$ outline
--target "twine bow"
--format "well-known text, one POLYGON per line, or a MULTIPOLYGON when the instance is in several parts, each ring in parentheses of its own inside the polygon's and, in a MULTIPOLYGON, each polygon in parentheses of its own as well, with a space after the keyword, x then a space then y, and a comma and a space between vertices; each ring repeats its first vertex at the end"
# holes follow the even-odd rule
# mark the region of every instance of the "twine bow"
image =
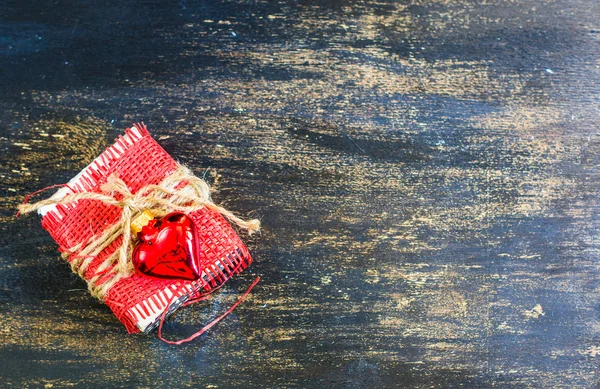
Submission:
POLYGON ((73 271, 86 281, 91 294, 102 300, 110 288, 119 280, 132 274, 134 269, 131 258, 137 237, 132 234, 130 227, 132 220, 144 210, 148 210, 158 218, 175 211, 187 213, 193 212, 205 207, 217 211, 231 222, 252 234, 260 229, 260 221, 256 219, 245 220, 237 216, 230 211, 212 202, 210 194, 210 188, 205 181, 193 175, 187 167, 180 164, 176 170, 157 185, 152 184, 142 187, 133 195, 125 183, 114 174, 108 177, 107 182, 100 187, 101 193, 87 192, 69 194, 61 198, 51 198, 31 204, 26 203, 19 205, 19 213, 24 214, 30 213, 49 205, 66 204, 84 200, 95 200, 122 208, 121 218, 116 223, 104 230, 102 234, 93 236, 88 240, 66 249, 61 249, 63 258, 69 261, 73 271), (99 265, 93 276, 86 279, 84 275, 96 256, 116 241, 119 247, 99 265))

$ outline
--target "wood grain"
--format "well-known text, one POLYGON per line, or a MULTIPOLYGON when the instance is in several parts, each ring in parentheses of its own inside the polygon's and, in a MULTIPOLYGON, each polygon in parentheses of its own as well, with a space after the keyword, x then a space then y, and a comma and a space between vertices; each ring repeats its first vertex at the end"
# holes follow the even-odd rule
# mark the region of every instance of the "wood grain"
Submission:
POLYGON ((0 5, 0 321, 0 378, 7 387, 235 387, 598 388, 597 370, 600 356, 598 170, 599 157, 600 3, 592 0, 499 1, 291 2, 110 1, 102 3, 60 0, 52 4, 38 0, 0 5), (86 294, 84 283, 71 274, 36 218, 14 219, 14 209, 24 195, 49 184, 66 182, 134 121, 145 121, 157 139, 175 158, 220 184, 216 200, 241 214, 261 217, 265 231, 247 240, 256 263, 207 304, 182 311, 165 328, 173 337, 187 335, 226 309, 258 274, 264 280, 235 312, 201 339, 182 347, 169 347, 152 336, 128 336, 109 310, 86 294))

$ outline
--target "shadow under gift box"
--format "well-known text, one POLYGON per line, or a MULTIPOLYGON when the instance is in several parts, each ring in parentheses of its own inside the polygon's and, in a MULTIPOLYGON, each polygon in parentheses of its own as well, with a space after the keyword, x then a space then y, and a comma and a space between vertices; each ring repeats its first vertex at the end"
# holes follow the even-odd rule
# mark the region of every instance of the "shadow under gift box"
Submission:
MULTIPOLYGON (((171 314, 187 301, 198 297, 207 291, 224 283, 228 278, 246 268, 252 261, 250 254, 236 232, 220 213, 206 207, 188 214, 195 226, 198 255, 203 258, 201 278, 193 281, 157 278, 135 273, 118 281, 104 296, 104 301, 111 309, 115 315, 126 327, 129 333, 148 332, 157 327, 164 311, 168 309, 167 315, 171 314)), ((179 166, 168 153, 152 138, 143 124, 136 124, 117 139, 115 143, 105 151, 65 186, 51 197, 56 199, 71 193, 90 192, 100 192, 100 187, 113 172, 125 182, 132 193, 149 184, 158 184, 179 166)), ((39 211, 42 216, 42 225, 63 250, 87 241, 92 237, 101 235, 105 229, 120 220, 122 208, 95 200, 81 200, 67 205, 61 204, 44 207, 39 211)), ((122 240, 120 236, 94 258, 82 277, 87 280, 95 276, 98 268, 108 256, 120 247, 122 240)), ((110 273, 98 279, 98 285, 110 279, 110 273)))

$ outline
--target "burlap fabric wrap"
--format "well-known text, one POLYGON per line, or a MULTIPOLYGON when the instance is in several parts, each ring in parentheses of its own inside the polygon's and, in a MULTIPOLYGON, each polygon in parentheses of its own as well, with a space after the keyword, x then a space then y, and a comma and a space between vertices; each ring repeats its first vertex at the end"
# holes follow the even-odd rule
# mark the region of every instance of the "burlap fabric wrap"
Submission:
POLYGON ((113 173, 100 188, 100 193, 91 192, 73 193, 57 199, 52 198, 29 204, 20 204, 19 209, 20 213, 24 214, 36 211, 45 206, 74 203, 83 200, 99 201, 109 205, 120 207, 122 210, 120 219, 114 224, 105 229, 100 235, 94 235, 86 241, 63 250, 62 256, 70 262, 73 271, 86 281, 91 294, 102 300, 110 288, 122 278, 130 276, 134 270, 131 259, 133 250, 138 239, 130 230, 131 221, 144 210, 148 210, 158 218, 175 211, 186 213, 194 212, 205 207, 218 212, 230 221, 250 234, 260 229, 260 223, 258 219, 245 220, 213 202, 209 185, 203 180, 193 175, 187 167, 179 164, 176 170, 157 184, 146 185, 133 194, 122 179, 113 173), (86 271, 96 256, 117 240, 120 240, 119 248, 105 258, 95 270, 96 275, 85 277, 86 271))

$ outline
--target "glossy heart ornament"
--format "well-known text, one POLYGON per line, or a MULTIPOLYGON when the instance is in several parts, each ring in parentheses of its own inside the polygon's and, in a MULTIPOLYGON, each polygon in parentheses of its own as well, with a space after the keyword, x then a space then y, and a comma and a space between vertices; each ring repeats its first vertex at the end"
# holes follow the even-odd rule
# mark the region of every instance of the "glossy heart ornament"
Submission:
POLYGON ((134 267, 140 272, 149 276, 163 278, 174 278, 190 280, 197 280, 200 276, 200 260, 196 248, 194 224, 190 218, 183 213, 175 212, 167 215, 160 219, 153 219, 151 215, 144 220, 144 225, 137 234, 140 240, 133 253, 132 260, 134 267))

